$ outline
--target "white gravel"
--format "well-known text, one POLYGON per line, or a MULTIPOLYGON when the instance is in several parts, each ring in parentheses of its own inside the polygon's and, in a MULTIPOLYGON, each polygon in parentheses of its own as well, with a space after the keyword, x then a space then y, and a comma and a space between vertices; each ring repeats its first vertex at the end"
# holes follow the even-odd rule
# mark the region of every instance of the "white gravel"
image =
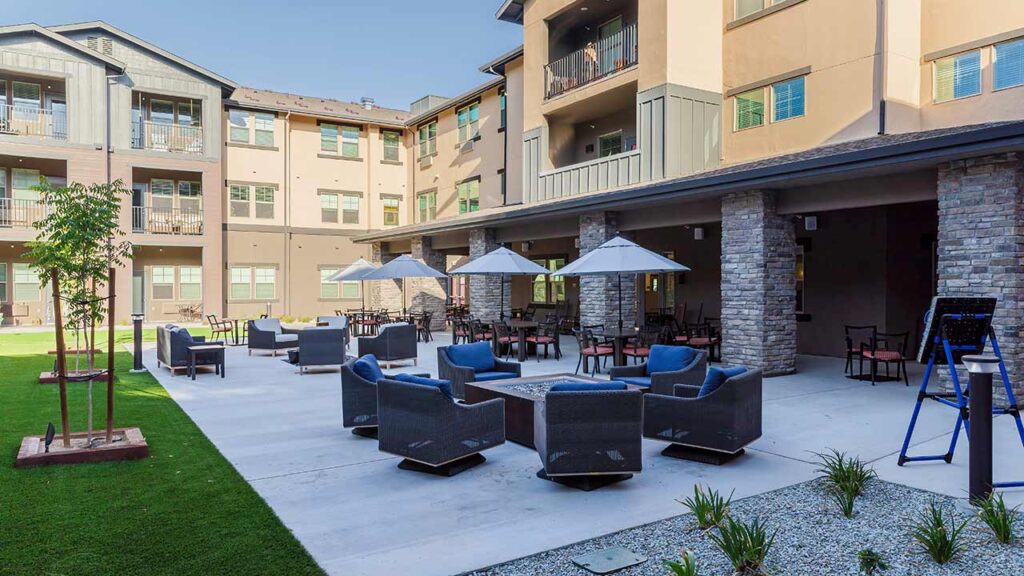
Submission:
MULTIPOLYGON (((779 531, 767 562, 768 573, 772 575, 814 576, 827 575, 858 575, 857 552, 868 547, 881 554, 891 567, 882 576, 991 576, 1024 575, 1024 521, 1017 521, 1018 540, 1010 546, 997 543, 980 520, 973 518, 963 535, 969 550, 946 565, 937 565, 910 536, 912 523, 932 500, 962 520, 969 516, 955 507, 956 499, 877 480, 871 483, 857 502, 853 519, 844 518, 827 494, 823 481, 819 479, 733 502, 732 516, 746 520, 757 518, 779 531)), ((649 558, 643 564, 617 572, 616 576, 669 575, 661 562, 666 559, 677 559, 683 547, 696 554, 700 576, 728 576, 733 572, 725 557, 710 540, 696 529, 692 515, 686 513, 676 517, 542 553, 471 573, 475 576, 580 576, 590 573, 572 564, 570 557, 611 546, 621 546, 649 558)), ((685 513, 686 508, 675 502, 665 503, 685 513)))

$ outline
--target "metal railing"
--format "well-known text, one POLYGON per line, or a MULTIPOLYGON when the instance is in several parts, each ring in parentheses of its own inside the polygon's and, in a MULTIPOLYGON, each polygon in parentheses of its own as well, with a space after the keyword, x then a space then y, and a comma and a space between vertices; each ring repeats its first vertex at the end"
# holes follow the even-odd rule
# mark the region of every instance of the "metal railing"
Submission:
POLYGON ((43 218, 48 212, 48 205, 40 200, 14 199, 5 197, 0 199, 0 227, 7 228, 33 228, 33 224, 43 218))
POLYGON ((132 148, 192 154, 204 154, 204 135, 202 126, 193 126, 147 121, 134 121, 132 125, 132 148))
POLYGON ((55 110, 32 106, 18 105, 5 105, 0 107, 0 133, 40 137, 59 140, 67 140, 67 115, 65 110, 55 110))
POLYGON ((159 208, 139 206, 132 206, 132 222, 133 232, 138 233, 168 234, 175 235, 203 235, 203 210, 172 208, 159 208))
POLYGON ((632 67, 638 63, 638 48, 637 23, 632 23, 617 33, 589 44, 585 47, 575 51, 545 66, 545 98, 549 99, 586 85, 611 74, 632 67))

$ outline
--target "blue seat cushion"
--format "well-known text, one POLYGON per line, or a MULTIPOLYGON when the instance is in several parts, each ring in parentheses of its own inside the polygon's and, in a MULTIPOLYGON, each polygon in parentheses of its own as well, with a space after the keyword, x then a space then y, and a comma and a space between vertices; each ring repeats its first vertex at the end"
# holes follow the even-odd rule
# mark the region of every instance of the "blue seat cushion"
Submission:
POLYGON ((708 395, 717 390, 727 379, 742 374, 748 370, 744 367, 735 367, 729 368, 709 367, 706 377, 698 393, 698 398, 708 395))
POLYGON ((593 391, 618 391, 627 390, 626 384, 619 381, 611 381, 606 383, 569 382, 554 385, 550 388, 550 392, 570 392, 593 391))
POLYGON ((476 373, 492 371, 495 364, 490 342, 485 341, 472 344, 455 345, 448 347, 448 355, 453 364, 464 367, 471 367, 476 373))
POLYGON ((450 381, 446 380, 428 378, 405 373, 395 375, 395 379, 402 382, 438 388, 449 400, 454 400, 450 381))
POLYGON ((513 372, 487 371, 475 373, 475 381, 491 381, 496 380, 517 378, 519 376, 513 372))
POLYGON ((356 374, 364 379, 374 383, 385 377, 375 356, 370 353, 361 357, 353 363, 352 369, 356 374))
POLYGON ((628 384, 649 388, 651 385, 651 379, 648 375, 643 377, 620 377, 616 379, 622 382, 628 384))
POLYGON ((686 366, 692 362, 697 353, 695 349, 684 346, 653 345, 650 350, 648 359, 646 365, 646 372, 648 376, 654 373, 661 372, 669 372, 682 370, 686 366))

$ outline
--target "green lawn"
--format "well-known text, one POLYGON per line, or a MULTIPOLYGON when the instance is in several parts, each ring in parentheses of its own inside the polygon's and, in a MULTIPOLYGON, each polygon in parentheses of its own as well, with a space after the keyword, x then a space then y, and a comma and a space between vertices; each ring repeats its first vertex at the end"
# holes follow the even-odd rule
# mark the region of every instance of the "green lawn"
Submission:
MULTIPOLYGON (((321 570, 265 503, 238 474, 153 377, 147 374, 130 374, 131 355, 123 351, 116 354, 117 378, 115 425, 140 426, 150 446, 150 458, 142 461, 14 469, 14 458, 23 435, 44 433, 48 422, 60 423, 57 386, 37 384, 38 373, 52 366, 52 358, 45 353, 53 344, 52 333, 0 334, 0 445, 5 450, 0 465, 0 575, 187 575, 322 574, 321 570)), ((85 430, 86 384, 69 384, 69 402, 73 430, 85 430)), ((94 386, 97 429, 105 420, 105 386, 94 386)), ((118 331, 118 341, 130 341, 131 331, 118 331)))

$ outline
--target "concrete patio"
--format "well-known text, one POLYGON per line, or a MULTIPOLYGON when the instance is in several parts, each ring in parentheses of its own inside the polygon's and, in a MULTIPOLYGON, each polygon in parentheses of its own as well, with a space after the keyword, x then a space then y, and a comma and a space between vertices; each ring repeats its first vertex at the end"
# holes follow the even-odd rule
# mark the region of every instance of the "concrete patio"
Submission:
MULTIPOLYGON (((871 462, 884 480, 960 497, 967 487, 966 442, 963 438, 953 464, 921 464, 896 467, 896 459, 914 401, 922 367, 911 365, 911 388, 893 382, 875 385, 843 378, 843 360, 802 355, 795 375, 764 380, 764 435, 742 458, 719 468, 660 456, 665 444, 644 440, 645 471, 627 482, 586 493, 535 478, 540 462, 536 452, 511 442, 485 453, 487 463, 453 478, 440 478, 397 469, 399 459, 379 452, 375 441, 355 436, 341 426, 340 374, 335 370, 299 375, 294 367, 268 355, 248 356, 244 346, 227 350, 227 378, 201 373, 195 382, 156 367, 155 351, 148 349, 143 357, 157 379, 274 510, 329 574, 350 576, 404 574, 438 575, 457 574, 679 514, 685 509, 675 501, 701 482, 740 499, 807 480, 816 476, 813 452, 833 447, 871 462)), ((954 416, 951 410, 928 404, 920 417, 913 453, 942 453, 948 443, 954 416)), ((1024 453, 1009 420, 1002 418, 996 421, 997 480, 1024 479, 1024 453)), ((562 361, 531 359, 523 365, 523 376, 574 371, 577 357, 574 340, 564 337, 562 361)), ((448 344, 449 335, 438 335, 434 343, 419 345, 419 365, 409 370, 436 373, 436 346, 448 344)), ((1010 504, 1024 503, 1024 490, 1006 492, 1010 504)))

